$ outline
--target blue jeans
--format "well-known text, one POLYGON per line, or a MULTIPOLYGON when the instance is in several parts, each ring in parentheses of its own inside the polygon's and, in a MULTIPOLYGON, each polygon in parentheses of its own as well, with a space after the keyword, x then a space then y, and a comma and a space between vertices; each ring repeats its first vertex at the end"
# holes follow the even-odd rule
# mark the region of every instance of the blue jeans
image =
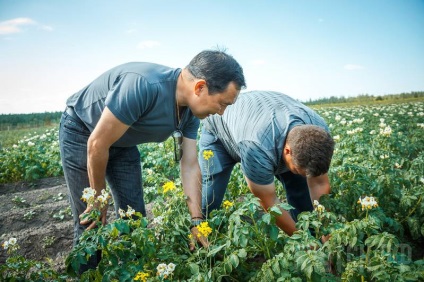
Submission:
MULTIPOLYGON (((78 244, 79 238, 87 226, 80 224, 79 215, 85 211, 87 205, 80 199, 85 188, 90 187, 87 169, 87 142, 91 133, 81 120, 65 112, 62 114, 59 131, 59 141, 62 164, 65 178, 69 192, 69 199, 73 215, 74 227, 74 246, 78 244)), ((141 212, 145 217, 145 206, 143 196, 140 155, 136 146, 131 147, 111 147, 109 151, 109 158, 106 171, 106 179, 111 191, 117 216, 119 208, 127 211, 129 205, 136 211, 141 212)), ((96 262, 90 261, 89 264, 97 265, 96 262)))
MULTIPOLYGON (((238 162, 232 158, 218 138, 203 127, 199 145, 199 162, 202 174, 202 213, 206 216, 213 210, 220 209, 234 165, 238 162), (207 160, 203 159, 203 150, 212 150, 215 156, 207 160)), ((304 211, 311 211, 313 207, 310 197, 309 190, 307 185, 306 178, 295 174, 289 171, 275 176, 282 183, 285 189, 288 203, 296 208, 289 211, 293 219, 297 222, 297 215, 304 211)))

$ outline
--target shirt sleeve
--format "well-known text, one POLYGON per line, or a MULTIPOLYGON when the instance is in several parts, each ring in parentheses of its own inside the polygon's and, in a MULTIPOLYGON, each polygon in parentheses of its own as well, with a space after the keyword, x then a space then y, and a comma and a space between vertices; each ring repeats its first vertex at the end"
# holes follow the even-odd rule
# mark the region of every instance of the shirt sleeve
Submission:
POLYGON ((239 147, 241 160, 241 168, 246 177, 255 183, 261 185, 267 185, 273 183, 274 179, 274 165, 272 159, 264 150, 258 143, 251 141, 244 141, 239 143, 239 147))
POLYGON ((191 114, 190 118, 189 119, 183 129, 183 136, 187 138, 193 139, 197 139, 198 131, 199 126, 200 122, 198 118, 191 114))
POLYGON ((106 105, 109 109, 119 120, 127 125, 131 125, 143 115, 152 103, 152 96, 149 90, 149 85, 142 76, 132 73, 127 73, 118 77, 112 87, 109 91, 105 101, 106 105))

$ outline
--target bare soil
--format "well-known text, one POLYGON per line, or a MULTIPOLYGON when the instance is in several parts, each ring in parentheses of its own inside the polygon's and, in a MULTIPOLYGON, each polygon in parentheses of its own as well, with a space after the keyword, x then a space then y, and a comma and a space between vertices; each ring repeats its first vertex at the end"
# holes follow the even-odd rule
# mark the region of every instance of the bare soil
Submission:
MULTIPOLYGON (((69 214, 65 214, 63 219, 52 217, 56 214, 63 213, 69 206, 67 194, 67 188, 63 177, 56 177, 39 180, 33 183, 20 182, 9 184, 0 184, 0 239, 2 243, 12 237, 16 238, 20 247, 19 253, 27 259, 32 259, 40 261, 47 259, 51 259, 55 269, 59 271, 64 270, 64 260, 72 248, 73 232, 73 227, 72 218, 69 214)), ((7 258, 7 252, 2 249, 0 253, 0 264, 4 263, 7 258)))
MULTIPOLYGON (((65 268, 65 260, 67 256, 72 249, 73 239, 73 220, 70 211, 70 205, 68 199, 68 191, 65 182, 64 177, 56 177, 42 179, 32 183, 22 182, 7 184, 0 184, 0 244, 14 236, 20 246, 19 253, 27 259, 42 261, 49 260, 53 268, 59 272, 64 272, 65 268)), ((0 254, 0 264, 4 264, 7 258, 7 252, 1 247, 0 254)), ((113 206, 111 204, 108 214, 108 222, 116 218, 113 206)), ((150 205, 146 205, 146 210, 149 216, 151 213, 150 205)))

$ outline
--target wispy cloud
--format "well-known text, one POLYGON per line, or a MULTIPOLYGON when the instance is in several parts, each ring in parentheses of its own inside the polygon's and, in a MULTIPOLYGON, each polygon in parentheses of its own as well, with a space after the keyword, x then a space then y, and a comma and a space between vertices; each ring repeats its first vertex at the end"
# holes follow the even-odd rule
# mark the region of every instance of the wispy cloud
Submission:
POLYGON ((54 29, 50 26, 45 25, 41 25, 35 21, 30 18, 26 18, 22 17, 21 18, 17 18, 1 22, 0 23, 0 34, 12 34, 22 32, 24 27, 34 25, 32 26, 37 26, 41 29, 47 31, 51 31, 54 29))
POLYGON ((138 49, 152 48, 160 46, 160 42, 152 40, 147 40, 140 42, 137 46, 138 49))
POLYGON ((33 25, 37 23, 33 20, 29 18, 16 18, 14 19, 1 22, 0 23, 0 34, 11 34, 21 32, 22 30, 21 28, 24 26, 33 25))
POLYGON ((364 68, 363 66, 355 64, 346 64, 344 67, 345 70, 359 70, 364 68))

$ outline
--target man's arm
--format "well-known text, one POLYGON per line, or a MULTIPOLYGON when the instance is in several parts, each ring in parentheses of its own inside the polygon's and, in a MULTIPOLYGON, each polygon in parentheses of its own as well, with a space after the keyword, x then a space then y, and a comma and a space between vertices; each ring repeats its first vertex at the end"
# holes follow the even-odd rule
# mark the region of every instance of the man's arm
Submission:
MULTIPOLYGON (((248 185, 253 194, 261 200, 261 205, 266 211, 273 206, 280 203, 276 193, 276 189, 274 183, 266 185, 260 185, 253 182, 245 176, 248 185)), ((295 223, 288 211, 282 209, 282 215, 276 217, 276 222, 277 226, 290 236, 296 231, 295 223)))
POLYGON ((330 182, 328 176, 328 174, 324 174, 322 175, 317 177, 313 177, 307 178, 307 182, 309 189, 310 195, 312 202, 315 200, 319 201, 320 197, 325 194, 329 194, 331 191, 330 182))
MULTIPOLYGON (((87 147, 87 165, 90 187, 97 191, 97 195, 100 195, 101 190, 106 188, 106 184, 105 177, 107 164, 109 156, 109 147, 115 142, 125 133, 129 126, 123 123, 115 117, 111 111, 106 106, 100 119, 88 140, 87 147)), ((106 208, 102 214, 102 223, 106 223, 106 208)), ((96 226, 94 221, 88 228, 92 228, 96 226)), ((80 222, 82 224, 86 224, 89 222, 85 220, 80 222)))
MULTIPOLYGON (((184 192, 187 197, 187 203, 192 220, 194 218, 199 219, 203 217, 202 214, 201 180, 201 173, 200 168, 197 157, 197 151, 196 140, 187 138, 184 137, 182 146, 183 152, 183 156, 180 163, 181 167, 181 176, 184 192)), ((194 239, 190 241, 189 247, 192 252, 195 248, 195 241, 198 240, 206 248, 209 244, 207 238, 201 236, 199 239, 198 234, 198 230, 196 226, 190 230, 194 239)))
POLYGON ((182 145, 183 152, 183 156, 180 163, 181 167, 181 177, 184 191, 187 198, 187 204, 192 218, 197 217, 202 217, 201 202, 201 175, 200 168, 197 157, 196 140, 187 138, 184 137, 182 145))
MULTIPOLYGON (((317 177, 307 178, 307 181, 312 202, 315 200, 319 201, 320 197, 325 194, 329 194, 331 191, 330 182, 328 176, 328 174, 324 174, 322 175, 317 177)), ((324 234, 321 238, 321 242, 324 243, 330 238, 330 235, 324 236, 324 234)))

